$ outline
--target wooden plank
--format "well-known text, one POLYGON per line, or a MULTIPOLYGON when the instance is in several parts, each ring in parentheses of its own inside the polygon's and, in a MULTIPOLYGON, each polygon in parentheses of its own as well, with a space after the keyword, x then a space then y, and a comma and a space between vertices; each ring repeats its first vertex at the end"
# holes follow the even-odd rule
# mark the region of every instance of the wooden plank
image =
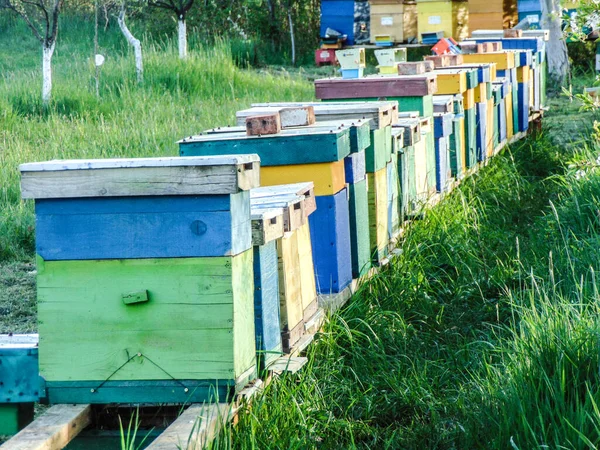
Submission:
POLYGON ((283 238, 277 241, 279 276, 280 308, 280 321, 282 331, 288 333, 287 337, 287 342, 283 342, 284 348, 294 345, 301 336, 303 332, 303 317, 300 254, 298 250, 298 242, 297 231, 286 233, 283 238), (297 333, 292 332, 297 329, 297 333))
POLYGON ((302 315, 304 320, 307 312, 315 302, 317 295, 316 274, 316 268, 315 261, 313 257, 313 248, 311 231, 308 223, 298 229, 296 233, 297 244, 297 248, 300 266, 301 292, 302 315))
POLYGON ((284 356, 275 361, 274 363, 269 366, 269 370, 278 375, 286 372, 292 374, 296 373, 306 365, 309 359, 305 357, 291 356, 284 356))
POLYGON ((371 268, 370 259, 369 222, 369 212, 367 188, 367 181, 366 178, 357 183, 349 184, 349 203, 350 225, 351 258, 352 264, 352 272, 353 278, 357 278, 365 274, 371 268))
POLYGON ((437 92, 436 76, 431 74, 426 74, 415 76, 400 76, 372 77, 357 79, 342 79, 336 78, 315 80, 316 97, 322 99, 338 99, 396 97, 419 96, 424 96, 433 94, 437 92))
POLYGON ((307 222, 308 215, 306 209, 305 197, 301 195, 291 194, 283 194, 275 196, 270 195, 266 196, 256 193, 252 194, 251 190, 251 208, 256 209, 262 209, 283 208, 284 231, 289 232, 295 230, 307 222))
POLYGON ((218 434, 221 430, 232 418, 235 412, 234 407, 227 403, 214 403, 207 405, 203 405, 193 404, 187 409, 156 439, 145 450, 196 450, 205 448, 218 434))
POLYGON ((86 404, 81 405, 54 405, 41 416, 0 447, 4 450, 47 450, 62 449, 81 431, 90 424, 91 418, 91 406, 86 404))
POLYGON ((284 128, 309 126, 315 123, 315 115, 314 108, 311 106, 298 105, 285 107, 272 106, 254 107, 236 112, 237 125, 242 125, 248 117, 259 115, 278 113, 280 117, 281 127, 284 128))
POLYGON ((259 185, 259 158, 255 155, 244 155, 212 158, 163 158, 88 160, 64 160, 24 164, 20 166, 22 198, 64 198, 159 195, 186 195, 229 194, 252 188, 259 185))
POLYGON ((276 197, 280 195, 287 195, 294 194, 298 196, 304 197, 305 209, 307 215, 312 214, 316 209, 315 191, 313 182, 300 182, 298 183, 292 183, 270 186, 263 186, 259 188, 253 189, 251 194, 254 198, 267 197, 276 197))

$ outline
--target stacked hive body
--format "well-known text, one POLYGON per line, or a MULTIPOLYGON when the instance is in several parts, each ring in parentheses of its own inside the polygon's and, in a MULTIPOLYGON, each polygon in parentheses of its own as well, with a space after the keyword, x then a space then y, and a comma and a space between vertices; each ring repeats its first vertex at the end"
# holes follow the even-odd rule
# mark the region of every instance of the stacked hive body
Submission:
POLYGON ((369 3, 365 0, 323 0, 321 3, 321 21, 320 36, 323 37, 327 35, 327 29, 331 29, 347 36, 346 43, 352 45, 363 36, 361 28, 369 29, 369 3))
POLYGON ((546 80, 547 70, 545 42, 549 37, 543 30, 539 30, 539 36, 535 35, 512 38, 504 38, 501 33, 490 31, 475 32, 472 39, 477 43, 500 42, 504 50, 521 51, 531 51, 531 57, 527 56, 521 56, 523 60, 519 67, 524 67, 523 63, 530 66, 528 71, 530 76, 529 81, 532 94, 530 100, 530 108, 535 112, 542 111, 546 101, 546 80))
POLYGON ((261 158, 261 182, 263 186, 274 185, 289 182, 303 182, 314 181, 317 207, 317 211, 310 217, 311 225, 310 229, 318 292, 323 293, 339 292, 352 282, 350 243, 349 208, 345 183, 344 158, 350 154, 350 126, 333 125, 328 127, 287 129, 275 134, 251 136, 236 130, 223 130, 182 140, 180 144, 180 156, 215 155, 233 153, 258 153, 261 158))
POLYGON ((313 183, 297 183, 293 184, 256 188, 251 191, 251 209, 253 216, 253 231, 260 227, 264 230, 260 235, 269 235, 270 241, 263 238, 257 242, 265 242, 254 249, 255 257, 260 256, 260 262, 255 261, 255 280, 260 280, 260 286, 255 286, 255 315, 257 323, 257 350, 265 355, 262 359, 266 367, 277 358, 282 350, 289 353, 306 332, 306 326, 317 314, 317 300, 309 218, 315 211, 317 207, 314 194, 313 183), (281 210, 281 222, 277 220, 281 210))
POLYGON ((498 30, 505 28, 512 28, 517 24, 519 19, 517 9, 517 0, 469 0, 469 30, 493 29, 498 30))
POLYGON ((420 34, 443 32, 443 37, 451 37, 457 40, 462 40, 468 36, 469 16, 469 9, 467 1, 437 0, 420 0, 417 2, 418 16, 418 29, 420 34))
POLYGON ((370 0, 370 37, 371 43, 382 46, 389 46, 396 42, 402 42, 405 40, 404 31, 404 4, 403 0, 370 0))
POLYGON ((16 433, 33 420, 34 404, 41 398, 38 364, 38 335, 14 335, 0 335, 0 435, 10 435, 16 433))
POLYGON ((416 114, 412 117, 404 117, 399 119, 393 126, 392 133, 393 137, 397 142, 401 135, 403 142, 402 149, 398 153, 398 176, 400 184, 400 194, 402 201, 399 211, 404 216, 409 216, 418 211, 419 207, 419 199, 417 193, 417 177, 426 181, 426 157, 424 145, 424 137, 422 140, 421 125, 421 121, 416 114), (395 130, 401 130, 401 133, 395 130))
POLYGON ((36 199, 36 233, 40 368, 50 403, 107 403, 204 401, 214 397, 226 398, 255 375, 255 342, 253 297, 252 248, 249 190, 259 184, 259 158, 255 155, 213 158, 162 158, 127 160, 57 161, 22 165, 22 196, 36 199))
MULTIPOLYGON (((375 167, 383 167, 385 163, 387 146, 385 142, 387 128, 397 116, 397 102, 364 102, 318 103, 276 103, 254 104, 252 109, 274 107, 304 107, 308 106, 314 108, 317 123, 310 128, 328 127, 333 124, 350 126, 350 136, 351 152, 345 159, 345 178, 348 189, 350 208, 350 229, 352 268, 352 273, 355 278, 365 274, 370 268, 371 253, 370 234, 369 229, 374 223, 375 212, 368 208, 366 172, 371 171, 375 167)), ((237 115, 245 115, 243 111, 237 115)), ((373 192, 369 191, 373 200, 373 192)))

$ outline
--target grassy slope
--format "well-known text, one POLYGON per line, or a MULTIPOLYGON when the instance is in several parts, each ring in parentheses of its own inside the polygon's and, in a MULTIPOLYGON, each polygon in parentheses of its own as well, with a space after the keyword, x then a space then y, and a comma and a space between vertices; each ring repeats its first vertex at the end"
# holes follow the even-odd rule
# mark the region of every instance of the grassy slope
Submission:
POLYGON ((310 350, 308 367, 298 376, 285 377, 267 387, 266 393, 251 406, 231 435, 224 436, 215 447, 256 448, 500 448, 596 448, 599 444, 600 357, 597 346, 600 323, 600 300, 596 286, 598 266, 600 173, 595 169, 598 150, 587 143, 593 116, 577 113, 576 107, 559 98, 546 122, 544 136, 512 146, 411 229, 402 246, 402 253, 386 271, 365 285, 340 314, 332 318, 318 343, 310 350))

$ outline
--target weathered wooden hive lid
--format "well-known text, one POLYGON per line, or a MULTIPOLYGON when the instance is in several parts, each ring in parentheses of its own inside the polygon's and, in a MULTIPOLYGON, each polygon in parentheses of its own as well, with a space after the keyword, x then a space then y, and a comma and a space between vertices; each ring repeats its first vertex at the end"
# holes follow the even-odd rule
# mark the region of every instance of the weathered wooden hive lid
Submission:
POLYGON ((434 94, 437 90, 436 76, 434 72, 430 72, 420 75, 408 75, 386 76, 376 75, 358 79, 350 79, 332 78, 315 80, 315 90, 317 98, 324 99, 338 99, 396 97, 420 97, 434 94))
POLYGON ((59 160, 22 164, 19 168, 21 172, 21 185, 22 197, 38 199, 129 196, 202 195, 232 194, 244 190, 248 190, 259 185, 260 157, 255 154, 191 157, 137 158, 77 160, 59 160))

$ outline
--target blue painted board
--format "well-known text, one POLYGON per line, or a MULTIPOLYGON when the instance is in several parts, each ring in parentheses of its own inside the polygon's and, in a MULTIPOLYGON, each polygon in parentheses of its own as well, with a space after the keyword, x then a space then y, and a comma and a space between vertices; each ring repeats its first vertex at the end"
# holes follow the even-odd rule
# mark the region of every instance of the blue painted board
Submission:
POLYGON ((531 66, 533 62, 533 55, 531 50, 522 50, 519 52, 520 62, 520 66, 531 66))
POLYGON ((519 131, 525 131, 528 129, 529 121, 529 82, 525 82, 521 83, 518 83, 518 113, 519 131))
POLYGON ((20 403, 37 402, 43 396, 40 383, 38 359, 38 348, 20 348, 17 346, 0 346, 0 402, 5 403, 20 403))
POLYGON ((436 191, 441 192, 447 190, 450 176, 449 141, 448 137, 435 138, 436 177, 436 191))
POLYGON ((255 288, 254 295, 255 327, 257 358, 262 368, 267 366, 281 355, 282 351, 280 324, 280 311, 278 269, 278 259, 275 239, 262 246, 253 247, 254 257, 253 261, 254 269, 254 284, 255 288))
POLYGON ((349 45, 354 45, 354 7, 354 0, 323 0, 321 3, 321 21, 320 36, 325 36, 327 28, 333 29, 343 34, 347 35, 346 43, 349 45))
POLYGON ((318 292, 324 294, 340 292, 352 282, 351 254, 348 195, 346 187, 334 195, 316 197, 317 209, 309 216, 309 220, 315 271, 318 292))
POLYGON ((230 133, 206 135, 187 138, 179 142, 180 156, 207 156, 237 154, 259 154, 261 161, 261 166, 273 166, 333 162, 341 160, 350 153, 350 128, 331 132, 315 131, 308 128, 305 130, 288 130, 276 135, 252 136, 248 137, 240 133, 234 135, 230 133))
POLYGON ((359 182, 365 179, 366 175, 366 170, 365 151, 361 151, 356 153, 352 153, 344 159, 345 177, 345 182, 351 184, 359 182))
MULTIPOLYGON (((476 113, 476 141, 477 161, 479 162, 484 161, 487 157, 487 147, 486 145, 488 137, 487 122, 487 103, 485 102, 475 103, 476 113)), ((490 133, 493 130, 489 130, 490 133)))
POLYGON ((116 197, 110 198, 54 199, 36 201, 36 251, 45 260, 129 259, 220 256, 235 255, 251 248, 251 228, 249 190, 235 194, 211 196, 116 197))
POLYGON ((452 134, 452 121, 453 113, 435 113, 433 117, 434 117, 434 138, 446 137, 452 134))

